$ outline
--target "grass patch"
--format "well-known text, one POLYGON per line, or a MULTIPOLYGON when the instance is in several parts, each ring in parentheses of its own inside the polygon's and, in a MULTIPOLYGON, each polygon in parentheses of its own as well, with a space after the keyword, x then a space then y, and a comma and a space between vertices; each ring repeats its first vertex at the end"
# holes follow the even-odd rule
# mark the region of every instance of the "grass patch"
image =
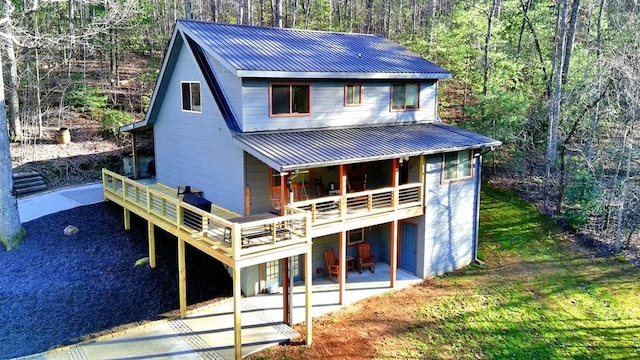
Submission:
POLYGON ((517 359, 619 359, 640 358, 640 270, 614 257, 600 257, 579 251, 555 232, 554 225, 531 205, 522 201, 511 192, 485 185, 481 202, 480 256, 487 265, 483 267, 471 267, 433 280, 439 285, 460 287, 456 291, 421 306, 418 315, 420 321, 400 336, 405 345, 402 357, 474 359, 512 358, 517 359))

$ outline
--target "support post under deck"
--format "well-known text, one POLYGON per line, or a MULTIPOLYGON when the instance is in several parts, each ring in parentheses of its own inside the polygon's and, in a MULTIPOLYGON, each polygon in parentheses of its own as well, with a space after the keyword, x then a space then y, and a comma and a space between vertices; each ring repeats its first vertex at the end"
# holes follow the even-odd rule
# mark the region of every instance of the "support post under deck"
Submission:
POLYGON ((178 240, 178 272, 179 294, 179 299, 180 317, 185 319, 187 308, 186 280, 186 271, 185 248, 185 241, 179 237, 178 240))
POLYGON ((241 306, 240 301, 242 296, 241 289, 241 269, 238 267, 233 267, 232 275, 233 289, 233 297, 234 319, 234 343, 235 359, 241 360, 242 356, 242 347, 241 332, 242 328, 241 321, 241 306))
POLYGON ((125 230, 129 230, 131 229, 130 210, 127 209, 125 205, 124 210, 124 228, 125 230))
POLYGON ((396 276, 397 276, 398 242, 398 220, 391 221, 391 233, 390 266, 390 286, 392 289, 395 288, 396 276))
POLYGON ((306 297, 305 302, 305 317, 306 345, 312 345, 312 260, 311 251, 305 253, 305 293, 306 297))
POLYGON ((156 267, 156 257, 155 236, 155 226, 152 221, 148 221, 148 225, 149 259, 149 265, 152 269, 156 267))
POLYGON ((347 277, 346 268, 346 231, 341 231, 339 238, 339 257, 338 262, 340 271, 339 278, 339 304, 343 306, 345 298, 346 282, 346 275, 347 277))

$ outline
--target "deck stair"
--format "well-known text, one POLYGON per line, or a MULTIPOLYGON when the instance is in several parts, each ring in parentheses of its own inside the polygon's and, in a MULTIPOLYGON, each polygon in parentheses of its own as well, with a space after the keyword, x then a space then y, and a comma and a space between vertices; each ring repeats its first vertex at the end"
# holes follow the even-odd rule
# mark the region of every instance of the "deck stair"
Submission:
POLYGON ((13 181, 15 194, 19 196, 30 193, 46 190, 47 186, 45 181, 41 174, 36 171, 27 171, 23 172, 17 172, 13 174, 13 181))

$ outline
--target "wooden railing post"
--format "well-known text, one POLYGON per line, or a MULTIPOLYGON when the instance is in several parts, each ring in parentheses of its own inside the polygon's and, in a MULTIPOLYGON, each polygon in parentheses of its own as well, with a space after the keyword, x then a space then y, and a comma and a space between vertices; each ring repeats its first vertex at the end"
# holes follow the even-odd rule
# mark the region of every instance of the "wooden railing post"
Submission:
MULTIPOLYGON (((183 217, 183 209, 177 201, 176 206, 176 225, 178 229, 181 229, 181 220, 183 217)), ((164 209, 164 197, 162 200, 163 207, 164 209)), ((163 216, 165 215, 163 210, 163 216)))
POLYGON ((241 240, 242 233, 241 235, 242 227, 238 224, 233 223, 232 228, 232 237, 231 241, 232 251, 232 257, 235 258, 239 257, 241 253, 242 239, 241 240))

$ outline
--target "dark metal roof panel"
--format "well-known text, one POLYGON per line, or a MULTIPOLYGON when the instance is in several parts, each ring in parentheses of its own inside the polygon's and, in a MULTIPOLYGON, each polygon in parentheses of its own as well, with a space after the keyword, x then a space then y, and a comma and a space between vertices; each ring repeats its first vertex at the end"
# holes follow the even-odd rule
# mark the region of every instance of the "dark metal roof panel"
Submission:
POLYGON ((361 74, 365 73, 394 74, 425 74, 425 78, 442 78, 451 76, 448 71, 393 42, 380 36, 359 34, 276 28, 180 20, 179 24, 191 36, 203 44, 206 49, 215 53, 237 71, 254 71, 257 75, 261 72, 324 73, 348 73, 361 74))
POLYGON ((438 153, 468 149, 499 146, 502 142, 457 127, 438 122, 402 125, 350 128, 339 128, 301 131, 242 133, 234 136, 234 140, 245 150, 279 171, 289 171, 314 167, 335 165, 438 153))

